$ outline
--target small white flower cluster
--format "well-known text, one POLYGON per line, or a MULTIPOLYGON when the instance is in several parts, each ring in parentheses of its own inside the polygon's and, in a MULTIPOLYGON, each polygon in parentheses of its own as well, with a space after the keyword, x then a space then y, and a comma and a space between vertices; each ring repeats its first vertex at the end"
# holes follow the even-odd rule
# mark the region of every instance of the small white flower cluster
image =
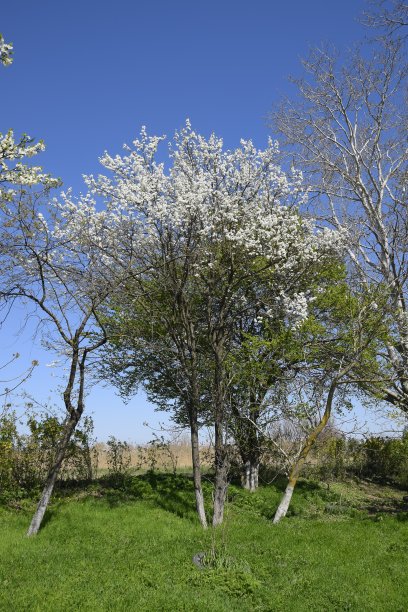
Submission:
POLYGON ((303 292, 295 293, 291 296, 289 296, 281 292, 277 301, 283 308, 292 328, 295 329, 299 328, 301 324, 305 321, 308 316, 310 302, 314 300, 312 297, 303 292))
MULTIPOLYGON (((20 162, 13 164, 9 163, 28 157, 32 157, 45 150, 45 144, 41 141, 33 143, 31 138, 27 135, 23 135, 18 142, 15 140, 13 130, 9 130, 6 134, 0 134, 0 183, 7 183, 12 185, 29 186, 40 184, 48 188, 57 187, 60 183, 59 179, 54 178, 49 175, 42 172, 42 168, 38 166, 28 166, 20 162)), ((9 200, 15 193, 13 189, 9 189, 0 188, 0 194, 4 199, 9 200)))
POLYGON ((24 157, 32 157, 41 151, 45 151, 45 144, 41 141, 32 145, 32 139, 26 134, 21 138, 19 142, 15 142, 13 130, 9 130, 5 135, 0 134, 0 168, 6 169, 5 160, 11 160, 20 159, 24 157))
POLYGON ((12 64, 13 60, 13 45, 10 43, 6 43, 1 33, 0 35, 0 63, 4 65, 4 66, 8 66, 12 64))
POLYGON ((111 157, 107 152, 100 160, 103 166, 114 174, 112 178, 102 175, 85 177, 91 193, 104 196, 108 201, 108 206, 127 214, 144 214, 146 224, 153 225, 158 222, 183 230, 193 218, 197 219, 202 237, 222 240, 227 239, 255 254, 282 259, 287 257, 286 244, 304 233, 303 246, 309 250, 323 246, 323 242, 333 242, 336 233, 327 231, 319 232, 319 242, 313 238, 313 232, 300 217, 294 204, 301 204, 307 197, 307 190, 302 185, 300 173, 292 172, 290 178, 276 163, 278 144, 270 140, 265 151, 257 150, 251 141, 241 141, 241 146, 233 151, 223 150, 223 141, 212 134, 208 140, 194 132, 188 120, 184 129, 176 133, 170 148, 170 157, 173 163, 167 175, 163 165, 155 162, 157 147, 164 137, 148 137, 144 127, 140 139, 133 141, 133 149, 126 146, 127 155, 111 157))

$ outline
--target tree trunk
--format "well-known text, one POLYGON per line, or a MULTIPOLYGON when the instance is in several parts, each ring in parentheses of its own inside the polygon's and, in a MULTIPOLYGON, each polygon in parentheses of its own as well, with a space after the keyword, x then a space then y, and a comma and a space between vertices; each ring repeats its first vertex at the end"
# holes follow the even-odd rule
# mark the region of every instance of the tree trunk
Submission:
POLYGON ((258 477, 261 454, 260 439, 256 423, 259 418, 260 411, 258 407, 265 394, 262 394, 262 399, 251 394, 249 416, 245 415, 245 408, 238 405, 232 401, 230 405, 233 414, 232 427, 236 444, 242 461, 241 482, 243 488, 253 492, 258 488, 258 477))
POLYGON ((205 511, 205 506, 202 486, 200 456, 199 439, 198 413, 199 399, 199 387, 197 377, 198 368, 197 363, 196 334, 193 320, 191 316, 188 303, 184 300, 182 292, 178 289, 176 292, 176 302, 185 334, 187 344, 186 351, 184 348, 184 340, 180 341, 178 334, 174 331, 172 337, 178 350, 180 361, 184 368, 184 372, 190 384, 190 391, 186 405, 189 417, 192 454, 193 476, 196 504, 196 508, 200 523, 205 530, 208 526, 205 511))
POLYGON ((193 475, 194 486, 197 512, 201 526, 205 529, 207 528, 207 523, 202 485, 200 460, 199 437, 198 433, 197 412, 196 408, 190 408, 190 419, 191 439, 192 453, 193 475))
POLYGON ((220 525, 223 521, 225 503, 228 485, 229 461, 228 450, 226 446, 225 423, 225 391, 224 344, 225 338, 214 329, 212 336, 214 356, 215 360, 214 381, 213 394, 214 392, 214 416, 215 438, 214 442, 215 458, 215 477, 214 492, 213 515, 213 526, 220 525))
POLYGON ((337 381, 334 381, 331 385, 328 393, 325 411, 319 423, 313 431, 309 435, 302 449, 298 459, 295 463, 291 471, 287 487, 276 512, 273 521, 274 524, 278 523, 287 513, 293 493, 295 487, 300 473, 309 453, 316 441, 318 437, 325 427, 329 420, 331 412, 334 394, 337 385, 337 381))
POLYGON ((223 522, 224 510, 225 503, 228 485, 228 474, 229 468, 228 453, 223 438, 223 428, 221 423, 215 423, 215 487, 214 494, 213 517, 213 526, 217 526, 223 522))
POLYGON ((80 360, 78 345, 79 334, 75 336, 76 344, 73 349, 69 378, 63 395, 66 410, 68 415, 63 428, 63 433, 58 445, 53 465, 49 471, 41 497, 26 536, 36 535, 39 530, 51 496, 55 485, 55 483, 73 433, 83 413, 84 407, 84 395, 85 363, 89 349, 85 349, 80 360), (77 404, 76 410, 71 401, 78 365, 79 362, 79 384, 77 404))
POLYGON ((292 480, 290 479, 274 517, 273 522, 274 524, 278 523, 281 519, 286 516, 292 497, 295 485, 296 485, 296 479, 292 480))
POLYGON ((254 492, 258 487, 258 481, 259 465, 258 461, 249 459, 243 464, 242 486, 249 491, 254 492))
POLYGON ((63 435, 59 443, 58 448, 53 465, 49 471, 43 491, 35 513, 33 517, 26 535, 29 536, 36 535, 39 530, 57 479, 59 471, 67 450, 72 435, 79 419, 78 420, 77 416, 68 418, 64 427, 63 435))

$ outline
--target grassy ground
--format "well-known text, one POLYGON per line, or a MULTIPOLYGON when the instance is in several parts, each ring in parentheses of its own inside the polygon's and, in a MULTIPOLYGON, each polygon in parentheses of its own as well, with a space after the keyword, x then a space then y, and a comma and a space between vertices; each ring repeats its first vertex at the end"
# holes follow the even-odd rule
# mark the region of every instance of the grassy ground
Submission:
POLYGON ((195 521, 192 482, 183 476, 145 474, 128 480, 116 489, 104 481, 83 489, 66 491, 54 502, 44 527, 36 538, 28 539, 24 536, 29 520, 30 505, 18 510, 1 509, 0 514, 0 609, 10 611, 110 610, 165 611, 274 611, 388 610, 394 612, 408 610, 408 583, 406 576, 408 557, 408 514, 403 492, 362 483, 334 484, 329 488, 304 480, 295 495, 291 515, 276 527, 270 522, 281 491, 279 486, 262 488, 253 495, 232 486, 224 528, 203 532, 195 521), (191 558, 198 552, 205 552, 208 565, 203 570, 195 566, 191 558))

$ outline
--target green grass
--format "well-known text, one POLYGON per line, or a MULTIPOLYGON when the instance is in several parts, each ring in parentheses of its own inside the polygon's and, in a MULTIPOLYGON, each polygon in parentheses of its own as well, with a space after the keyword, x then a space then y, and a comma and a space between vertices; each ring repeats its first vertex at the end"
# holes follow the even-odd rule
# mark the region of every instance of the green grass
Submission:
POLYGON ((350 483, 332 486, 329 490, 312 482, 303 481, 295 495, 291 515, 276 527, 270 521, 280 494, 279 488, 265 486, 253 495, 232 486, 224 528, 203 532, 195 521, 192 484, 184 476, 148 475, 127 480, 121 490, 110 488, 106 482, 90 486, 87 491, 70 490, 57 498, 48 514, 46 523, 37 537, 28 540, 24 535, 30 518, 30 507, 17 511, 2 509, 0 513, 0 609, 10 611, 110 610, 165 611, 324 611, 339 610, 406 611, 408 607, 408 583, 406 576, 408 557, 408 513, 391 513, 401 507, 403 492, 350 483), (205 552, 210 563, 202 570, 193 565, 192 558, 197 552, 205 552), (371 516, 363 507, 370 507, 372 498, 387 500, 371 516))

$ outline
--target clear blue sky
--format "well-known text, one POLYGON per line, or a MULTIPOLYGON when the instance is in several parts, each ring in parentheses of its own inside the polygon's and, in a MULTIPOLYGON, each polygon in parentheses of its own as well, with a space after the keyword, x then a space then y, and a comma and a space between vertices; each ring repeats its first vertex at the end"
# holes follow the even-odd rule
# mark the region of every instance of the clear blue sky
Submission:
MULTIPOLYGON (((0 11, 0 30, 7 42, 14 42, 14 64, 0 73, 0 132, 12 127, 18 133, 25 132, 46 142, 47 150, 41 157, 42 165, 76 191, 83 189, 81 174, 98 172, 98 157, 106 148, 112 153, 119 152, 123 143, 131 141, 144 124, 151 133, 171 133, 189 117, 195 129, 205 134, 215 131, 229 147, 235 146, 241 137, 253 139, 258 146, 264 146, 268 135, 264 117, 281 95, 291 92, 287 76, 301 73, 300 58, 306 55, 309 47, 328 41, 343 50, 364 35, 357 18, 365 6, 364 0, 294 0, 290 2, 259 0, 215 0, 133 1, 79 0, 5 2, 0 11)), ((140 395, 125 406, 111 391, 96 389, 89 396, 88 405, 94 417, 98 438, 105 439, 111 434, 127 440, 146 441, 153 436, 141 426, 144 420, 154 424, 165 417, 156 415, 140 395)), ((11 328, 2 332, 4 358, 12 351, 20 350, 24 356, 40 357, 41 364, 29 385, 30 390, 42 398, 55 395, 52 391, 55 380, 50 378, 45 363, 52 360, 32 340, 28 328, 20 338, 11 336, 11 328)), ((15 313, 15 331, 21 314, 15 313)))
POLYGON ((294 0, 287 2, 268 0, 218 0, 131 1, 79 0, 20 0, 15 2, 4 2, 0 14, 0 32, 15 45, 15 61, 11 67, 1 72, 0 124, 2 130, 10 126, 45 140, 48 150, 42 161, 53 173, 62 177, 65 184, 80 188, 80 175, 97 169, 97 157, 106 149, 117 152, 125 140, 129 142, 143 124, 153 133, 171 133, 189 117, 196 129, 206 133, 214 131, 223 136, 228 147, 235 145, 241 137, 252 137, 260 146, 265 143, 267 134, 264 118, 271 106, 288 87, 287 75, 299 73, 299 59, 307 53, 308 47, 326 41, 342 47, 352 44, 362 33, 356 20, 365 4, 363 0, 294 0))

